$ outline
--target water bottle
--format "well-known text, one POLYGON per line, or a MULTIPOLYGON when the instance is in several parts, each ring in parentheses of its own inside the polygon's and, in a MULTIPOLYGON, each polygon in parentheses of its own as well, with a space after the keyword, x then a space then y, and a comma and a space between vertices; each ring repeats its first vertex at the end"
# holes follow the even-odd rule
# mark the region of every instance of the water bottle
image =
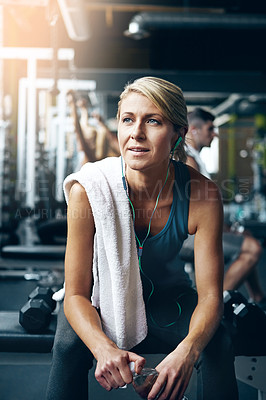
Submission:
MULTIPOLYGON (((132 362, 128 364, 133 375, 133 380, 132 384, 136 392, 141 398, 146 399, 147 399, 148 393, 149 393, 159 374, 154 368, 143 368, 139 374, 138 375, 135 371, 135 367, 134 362, 132 362)), ((159 398, 160 395, 164 389, 164 386, 157 395, 155 400, 159 398)), ((182 400, 189 400, 184 396, 182 400)))

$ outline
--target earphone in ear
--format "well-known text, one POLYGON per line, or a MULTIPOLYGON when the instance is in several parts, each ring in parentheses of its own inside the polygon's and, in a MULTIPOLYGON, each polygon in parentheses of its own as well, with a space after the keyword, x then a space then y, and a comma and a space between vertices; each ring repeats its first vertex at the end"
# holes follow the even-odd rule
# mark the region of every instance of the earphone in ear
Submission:
POLYGON ((173 154, 177 147, 180 143, 182 141, 182 137, 180 136, 175 144, 175 145, 171 151, 172 155, 173 154))

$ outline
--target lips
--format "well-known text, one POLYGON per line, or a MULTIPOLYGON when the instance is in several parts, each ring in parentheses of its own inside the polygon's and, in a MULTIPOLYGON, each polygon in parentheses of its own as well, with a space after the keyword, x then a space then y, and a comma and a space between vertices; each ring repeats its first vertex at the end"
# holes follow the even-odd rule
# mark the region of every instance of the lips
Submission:
POLYGON ((138 153, 146 152, 150 151, 146 148, 138 147, 130 147, 129 150, 130 151, 138 153))

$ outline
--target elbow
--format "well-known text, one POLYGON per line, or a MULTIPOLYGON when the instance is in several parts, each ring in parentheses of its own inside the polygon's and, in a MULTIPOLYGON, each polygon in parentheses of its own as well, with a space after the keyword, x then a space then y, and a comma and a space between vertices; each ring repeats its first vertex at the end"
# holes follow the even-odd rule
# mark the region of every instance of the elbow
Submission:
POLYGON ((71 319, 71 316, 76 309, 75 302, 75 298, 73 296, 65 294, 64 302, 63 307, 64 305, 64 313, 68 321, 72 320, 71 319))
POLYGON ((66 317, 69 322, 70 312, 71 308, 69 299, 66 295, 64 301, 64 303, 63 304, 65 317, 66 317))
POLYGON ((75 301, 73 301, 74 299, 70 296, 65 296, 63 307, 64 307, 64 313, 67 320, 70 324, 71 325, 72 325, 72 321, 74 316, 75 316, 77 308, 77 306, 75 306, 75 301))

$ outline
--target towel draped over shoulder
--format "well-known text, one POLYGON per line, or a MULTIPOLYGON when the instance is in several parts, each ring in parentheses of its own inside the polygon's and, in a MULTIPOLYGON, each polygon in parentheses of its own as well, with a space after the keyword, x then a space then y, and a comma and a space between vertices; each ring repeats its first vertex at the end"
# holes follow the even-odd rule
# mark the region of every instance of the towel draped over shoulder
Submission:
POLYGON ((143 340, 147 334, 147 326, 141 279, 140 275, 135 237, 129 202, 123 187, 121 168, 121 157, 112 157, 93 163, 86 163, 79 172, 69 175, 64 182, 64 192, 67 203, 71 187, 75 182, 79 182, 84 188, 87 194, 92 210, 95 226, 93 266, 93 280, 92 303, 100 312, 103 330, 109 338, 115 342, 120 349, 130 349, 143 340))

